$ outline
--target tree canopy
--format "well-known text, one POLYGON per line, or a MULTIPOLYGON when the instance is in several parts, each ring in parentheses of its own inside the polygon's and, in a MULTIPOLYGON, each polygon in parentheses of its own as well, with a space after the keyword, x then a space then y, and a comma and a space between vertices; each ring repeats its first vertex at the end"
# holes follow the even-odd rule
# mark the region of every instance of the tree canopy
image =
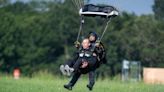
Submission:
POLYGON ((155 17, 160 20, 160 19, 163 20, 164 20, 164 5, 163 7, 164 1, 162 0, 154 0, 155 5, 154 3, 153 8, 153 10, 155 14, 155 17))
MULTIPOLYGON (((21 2, 10 3, 6 4, 6 2, 0 3, 0 71, 3 72, 11 73, 15 67, 19 67, 24 75, 31 75, 36 72, 46 70, 55 74, 59 74, 59 65, 64 63, 67 60, 72 57, 73 53, 76 49, 73 45, 77 35, 80 22, 79 16, 76 10, 72 4, 71 0, 67 0, 64 2, 60 2, 57 0, 56 1, 46 2, 38 2, 34 1, 25 3, 21 2)), ((154 17, 157 17, 163 19, 163 4, 158 3, 163 0, 155 0, 155 4, 153 8, 155 14, 149 15, 144 15, 138 16, 134 14, 130 14, 123 11, 120 16, 112 20, 106 33, 102 41, 106 47, 107 51, 108 64, 103 66, 98 70, 101 74, 114 75, 119 74, 121 70, 121 66, 122 60, 127 59, 133 61, 141 61, 143 67, 164 67, 164 62, 163 64, 164 56, 164 25, 163 21, 159 20, 154 17), (157 8, 162 7, 159 9, 157 8)), ((98 34, 102 34, 103 20, 96 17, 94 18, 85 18, 86 20, 84 27, 84 34, 87 35, 91 31, 95 30, 98 34)))

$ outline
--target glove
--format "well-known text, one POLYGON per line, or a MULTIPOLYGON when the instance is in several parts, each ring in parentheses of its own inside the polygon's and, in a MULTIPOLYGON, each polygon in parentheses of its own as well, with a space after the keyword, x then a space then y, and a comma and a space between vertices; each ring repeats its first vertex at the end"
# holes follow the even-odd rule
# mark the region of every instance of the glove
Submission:
POLYGON ((79 41, 75 41, 74 44, 77 49, 80 45, 80 42, 79 41))
POLYGON ((97 47, 100 45, 100 41, 98 39, 95 44, 96 48, 97 47))

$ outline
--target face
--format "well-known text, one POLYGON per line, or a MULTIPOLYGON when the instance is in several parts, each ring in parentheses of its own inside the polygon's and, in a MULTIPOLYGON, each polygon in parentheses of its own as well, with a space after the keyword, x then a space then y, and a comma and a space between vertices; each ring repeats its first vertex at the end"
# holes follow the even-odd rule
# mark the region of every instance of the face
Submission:
POLYGON ((95 36, 91 35, 89 38, 90 41, 95 41, 96 40, 95 36))
POLYGON ((84 49, 88 49, 90 45, 90 43, 89 39, 84 39, 82 42, 82 46, 84 49))

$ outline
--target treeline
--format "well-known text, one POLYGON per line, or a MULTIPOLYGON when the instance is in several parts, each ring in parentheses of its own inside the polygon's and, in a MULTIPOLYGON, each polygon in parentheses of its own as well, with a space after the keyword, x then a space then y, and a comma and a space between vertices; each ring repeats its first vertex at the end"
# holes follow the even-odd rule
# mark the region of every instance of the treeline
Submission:
MULTIPOLYGON (((76 49, 73 44, 76 39, 80 22, 80 19, 77 11, 74 7, 70 0, 66 0, 65 2, 61 2, 57 0, 53 1, 41 2, 37 1, 27 2, 28 3, 20 2, 10 3, 8 2, 0 3, 0 71, 4 73, 12 73, 14 68, 20 68, 22 73, 25 75, 31 75, 36 72, 45 70, 54 74, 60 74, 59 69, 59 65, 62 64, 73 56, 73 53, 76 49)), ((164 67, 164 17, 164 8, 158 4, 164 3, 162 0, 155 0, 155 5, 152 7, 156 14, 138 16, 134 14, 123 12, 109 24, 109 27, 102 41, 106 47, 107 51, 108 64, 101 67, 98 71, 101 75, 108 75, 112 76, 120 73, 122 60, 126 59, 133 61, 141 61, 143 67, 164 67), (158 10, 161 9, 161 11, 158 10)), ((86 18, 84 29, 84 33, 85 35, 91 31, 95 31, 99 34, 103 33, 102 32, 103 24, 103 20, 100 18, 94 17, 96 18, 86 18)))

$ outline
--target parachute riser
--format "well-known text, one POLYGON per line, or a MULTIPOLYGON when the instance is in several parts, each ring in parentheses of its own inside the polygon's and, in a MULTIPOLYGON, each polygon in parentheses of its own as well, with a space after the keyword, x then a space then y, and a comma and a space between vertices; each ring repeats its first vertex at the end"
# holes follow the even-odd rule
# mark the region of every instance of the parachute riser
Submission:
MULTIPOLYGON (((101 41, 105 34, 107 30, 112 17, 107 17, 106 20, 106 24, 104 28, 103 27, 103 32, 99 39, 97 39, 97 42, 101 42, 101 41)), ((80 23, 80 27, 78 33, 77 40, 75 41, 79 41, 80 35, 82 35, 83 37, 82 30, 83 32, 83 27, 85 20, 84 21, 84 16, 81 16, 80 23)))
POLYGON ((84 22, 86 22, 84 20, 84 16, 80 16, 80 25, 77 38, 76 41, 79 42, 80 35, 82 34, 84 22))
POLYGON ((105 33, 107 30, 109 25, 108 25, 111 20, 111 17, 107 17, 106 20, 106 24, 104 28, 103 27, 103 32, 101 36, 98 40, 98 42, 101 42, 102 38, 104 37, 105 33))

